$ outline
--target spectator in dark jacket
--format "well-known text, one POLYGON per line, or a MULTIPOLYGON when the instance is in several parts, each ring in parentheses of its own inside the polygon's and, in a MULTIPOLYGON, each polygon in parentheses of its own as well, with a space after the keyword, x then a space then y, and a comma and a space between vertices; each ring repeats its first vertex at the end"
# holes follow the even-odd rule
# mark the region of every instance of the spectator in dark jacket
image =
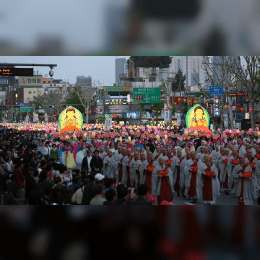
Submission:
POLYGON ((154 143, 153 145, 151 141, 149 138, 148 143, 146 147, 149 147, 151 152, 153 153, 155 149, 154 143))
POLYGON ((35 200, 32 195, 32 192, 36 186, 36 182, 34 178, 33 179, 33 175, 35 171, 33 168, 29 168, 28 171, 27 175, 25 177, 26 184, 25 191, 25 195, 28 200, 28 204, 31 205, 35 205, 35 200))
POLYGON ((138 198, 135 200, 134 200, 130 198, 127 204, 134 205, 152 205, 152 203, 148 200, 149 196, 149 189, 148 185, 144 184, 140 184, 142 185, 139 185, 137 189, 138 194, 138 198))
POLYGON ((95 174, 91 174, 90 177, 90 183, 86 184, 84 190, 82 201, 82 205, 89 205, 92 198, 94 198, 95 195, 93 191, 93 187, 95 186, 95 174))
POLYGON ((92 159, 90 164, 92 172, 96 173, 100 173, 102 169, 103 165, 103 161, 99 156, 99 152, 100 151, 96 150, 94 152, 94 157, 92 159))
POLYGON ((24 183, 25 177, 22 171, 23 165, 24 164, 20 161, 16 164, 16 168, 14 172, 15 180, 15 186, 18 198, 22 198, 25 199, 25 181, 24 183))
POLYGON ((115 203, 117 199, 116 191, 113 189, 108 189, 105 194, 105 196, 107 200, 108 201, 104 201, 103 205, 115 205, 115 203))

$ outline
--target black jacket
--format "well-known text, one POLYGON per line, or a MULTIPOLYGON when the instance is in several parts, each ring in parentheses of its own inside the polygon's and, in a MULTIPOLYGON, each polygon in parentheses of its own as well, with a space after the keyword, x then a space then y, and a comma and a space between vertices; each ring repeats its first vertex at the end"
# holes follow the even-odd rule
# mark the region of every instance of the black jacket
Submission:
MULTIPOLYGON (((82 164, 82 170, 84 170, 88 172, 91 172, 93 170, 89 169, 88 168, 88 162, 87 157, 86 155, 83 159, 82 164)), ((91 162, 93 158, 93 156, 91 156, 92 158, 90 162, 90 164, 91 166, 91 162)))
POLYGON ((92 182, 85 185, 83 196, 82 199, 82 205, 89 205, 92 198, 94 198, 95 194, 94 194, 93 190, 92 190, 95 185, 95 184, 96 183, 92 182))
POLYGON ((105 201, 104 200, 103 205, 117 205, 115 203, 107 201, 105 201))
POLYGON ((27 198, 32 196, 32 192, 36 186, 36 182, 32 175, 31 176, 28 172, 27 175, 25 177, 26 184, 25 189, 25 195, 27 198))
POLYGON ((155 149, 154 143, 153 145, 152 143, 150 144, 148 143, 146 147, 149 147, 151 152, 153 153, 155 149))
POLYGON ((101 172, 103 165, 103 161, 99 156, 98 158, 95 156, 94 155, 90 163, 91 168, 92 172, 98 173, 102 173, 101 172), (98 168, 99 170, 100 171, 95 171, 95 168, 98 168))
POLYGON ((147 200, 142 197, 138 197, 136 200, 130 199, 127 201, 126 205, 152 205, 152 204, 151 202, 147 200))

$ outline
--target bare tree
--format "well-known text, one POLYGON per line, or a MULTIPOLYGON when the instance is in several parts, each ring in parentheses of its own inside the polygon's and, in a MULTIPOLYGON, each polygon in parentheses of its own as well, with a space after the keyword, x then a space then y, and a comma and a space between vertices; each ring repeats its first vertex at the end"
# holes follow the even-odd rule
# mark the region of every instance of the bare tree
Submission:
POLYGON ((256 115, 255 117, 256 107, 256 102, 259 101, 260 96, 256 93, 259 93, 259 86, 258 82, 257 77, 259 73, 259 68, 258 68, 260 64, 259 56, 229 56, 229 60, 233 60, 232 65, 230 69, 231 71, 235 76, 237 80, 241 82, 242 88, 241 90, 244 90, 249 92, 250 107, 254 110, 251 113, 251 126, 254 130, 255 128, 255 123, 256 115), (246 65, 242 65, 242 59, 244 59, 246 65))
MULTIPOLYGON (((204 55, 203 60, 201 67, 207 74, 207 81, 211 83, 211 85, 218 85, 223 86, 223 90, 227 95, 228 101, 228 105, 227 103, 230 119, 230 123, 232 128, 234 128, 232 107, 235 98, 230 98, 229 93, 233 86, 234 76, 232 68, 234 67, 234 59, 228 56, 219 56, 218 59, 213 60, 213 58, 208 57, 204 55)), ((221 126, 223 129, 224 125, 223 113, 224 111, 224 96, 219 99, 220 107, 221 126)), ((199 82, 199 77, 198 73, 194 69, 195 75, 193 78, 197 84, 201 92, 203 92, 206 97, 210 99, 211 97, 204 92, 199 82)))

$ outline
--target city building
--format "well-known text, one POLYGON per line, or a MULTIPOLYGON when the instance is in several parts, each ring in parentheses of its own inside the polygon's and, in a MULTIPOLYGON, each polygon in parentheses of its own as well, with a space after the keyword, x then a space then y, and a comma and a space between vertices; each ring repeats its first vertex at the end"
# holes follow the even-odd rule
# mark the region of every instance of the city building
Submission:
POLYGON ((124 58, 116 58, 115 61, 115 83, 119 85, 120 83, 120 75, 125 73, 125 69, 126 59, 124 58))
POLYGON ((92 77, 90 76, 87 77, 83 76, 79 76, 77 77, 76 78, 76 85, 79 86, 84 87, 88 86, 92 86, 92 77))
POLYGON ((173 77, 174 77, 174 73, 177 73, 179 69, 181 69, 184 76, 186 74, 185 87, 196 85, 199 83, 201 84, 203 88, 207 87, 208 83, 206 82, 207 78, 207 74, 201 67, 203 61, 203 57, 201 56, 171 56, 172 60, 172 62, 169 67, 169 74, 173 73, 173 77))
POLYGON ((46 83, 42 85, 46 94, 50 94, 52 92, 57 92, 61 94, 62 100, 65 100, 66 96, 70 94, 70 91, 71 87, 69 83, 70 82, 65 82, 64 80, 58 79, 54 79, 50 80, 48 79, 44 79, 45 82, 52 82, 50 83, 46 83))

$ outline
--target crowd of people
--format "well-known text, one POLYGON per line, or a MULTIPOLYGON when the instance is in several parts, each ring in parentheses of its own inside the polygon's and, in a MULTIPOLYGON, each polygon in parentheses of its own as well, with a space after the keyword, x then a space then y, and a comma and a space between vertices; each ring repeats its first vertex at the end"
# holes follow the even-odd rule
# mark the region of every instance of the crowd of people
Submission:
POLYGON ((160 130, 154 138, 150 134, 144 135, 146 131, 116 129, 110 130, 110 134, 92 129, 91 138, 87 139, 85 134, 66 134, 65 138, 56 134, 47 134, 43 131, 22 131, 4 126, 0 131, 0 176, 1 204, 57 205, 173 205, 175 197, 183 197, 183 201, 191 201, 195 204, 199 201, 209 205, 216 204, 221 193, 237 198, 237 204, 253 205, 255 200, 259 201, 260 181, 260 155, 258 135, 253 132, 234 134, 228 131, 226 135, 220 131, 211 136, 195 133, 195 134, 177 130, 168 131, 168 135, 164 134, 165 130, 160 130))

